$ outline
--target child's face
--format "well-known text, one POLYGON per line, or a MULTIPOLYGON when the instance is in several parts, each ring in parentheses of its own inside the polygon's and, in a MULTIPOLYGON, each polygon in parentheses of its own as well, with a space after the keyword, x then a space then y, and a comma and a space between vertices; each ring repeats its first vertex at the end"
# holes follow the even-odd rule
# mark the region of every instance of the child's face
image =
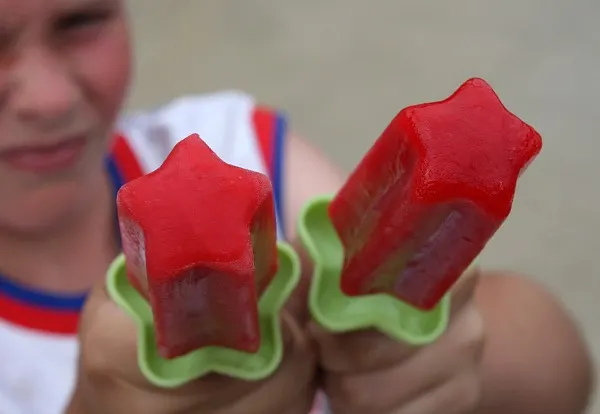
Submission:
POLYGON ((8 226, 14 230, 35 230, 55 224, 60 218, 73 213, 76 206, 82 206, 99 191, 98 185, 101 181, 102 165, 113 125, 125 96, 129 80, 130 56, 126 14, 122 0, 0 0, 0 228, 8 226))

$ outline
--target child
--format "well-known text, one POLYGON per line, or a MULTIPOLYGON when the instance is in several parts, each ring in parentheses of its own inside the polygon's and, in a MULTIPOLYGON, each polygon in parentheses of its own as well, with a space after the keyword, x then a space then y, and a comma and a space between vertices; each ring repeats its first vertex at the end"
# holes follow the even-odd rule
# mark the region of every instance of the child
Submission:
POLYGON ((135 333, 130 320, 107 298, 102 288, 106 268, 119 251, 114 202, 115 191, 125 182, 158 167, 177 140, 196 132, 227 162, 269 174, 273 182, 281 236, 294 241, 294 223, 300 207, 314 195, 336 191, 344 177, 316 151, 290 133, 281 114, 262 107, 240 92, 227 92, 182 98, 151 112, 117 118, 127 90, 131 61, 125 2, 120 0, 0 0, 0 293, 0 414, 111 413, 212 413, 231 414, 308 413, 317 389, 324 389, 334 413, 575 413, 584 410, 591 387, 591 365, 585 346, 574 325, 554 299, 538 286, 520 277, 495 274, 467 280, 454 291, 455 312, 447 335, 431 346, 416 351, 369 331, 333 337, 306 320, 303 298, 292 302, 282 317, 286 340, 286 356, 276 375, 259 383, 245 383, 213 376, 173 391, 156 390, 142 380, 136 366, 135 333))

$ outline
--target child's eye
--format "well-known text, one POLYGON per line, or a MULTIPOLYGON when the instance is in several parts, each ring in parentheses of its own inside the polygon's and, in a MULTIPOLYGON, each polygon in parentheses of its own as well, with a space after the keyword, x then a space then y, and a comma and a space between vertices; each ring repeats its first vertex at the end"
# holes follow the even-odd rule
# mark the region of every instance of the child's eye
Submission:
POLYGON ((83 11, 81 12, 74 12, 61 17, 54 23, 55 30, 62 33, 68 33, 95 27, 103 23, 109 19, 112 13, 108 11, 83 11))

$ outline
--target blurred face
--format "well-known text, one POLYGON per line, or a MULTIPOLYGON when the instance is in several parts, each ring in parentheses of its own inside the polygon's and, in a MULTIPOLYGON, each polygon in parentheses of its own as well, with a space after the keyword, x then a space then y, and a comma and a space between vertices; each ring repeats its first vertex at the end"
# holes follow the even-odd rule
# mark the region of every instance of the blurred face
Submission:
POLYGON ((32 231, 50 226, 86 207, 103 186, 103 161, 111 135, 114 121, 124 99, 129 79, 130 55, 126 17, 122 0, 0 0, 0 229, 32 231))

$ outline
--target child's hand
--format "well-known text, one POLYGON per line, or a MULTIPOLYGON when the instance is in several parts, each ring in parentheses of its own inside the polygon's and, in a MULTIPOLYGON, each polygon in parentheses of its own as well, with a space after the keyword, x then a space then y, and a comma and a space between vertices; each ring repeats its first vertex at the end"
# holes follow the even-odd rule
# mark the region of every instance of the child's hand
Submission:
POLYGON ((320 362, 324 370, 324 388, 329 397, 334 414, 460 414, 473 413, 480 399, 480 375, 479 364, 483 346, 483 325, 482 320, 473 302, 473 292, 477 277, 474 273, 458 285, 453 297, 453 315, 447 333, 432 345, 415 350, 374 332, 363 332, 332 336, 313 325, 314 335, 320 346, 320 362))
POLYGON ((314 397, 314 375, 315 357, 309 348, 307 339, 289 313, 282 314, 285 348, 285 355, 278 371, 266 380, 259 382, 243 382, 215 375, 209 376, 174 390, 159 389, 148 383, 139 371, 136 352, 136 329, 131 318, 108 298, 103 285, 97 285, 89 300, 83 314, 80 329, 81 353, 77 386, 68 414, 132 414, 136 413, 153 414, 217 414, 305 414, 310 410, 314 397))

